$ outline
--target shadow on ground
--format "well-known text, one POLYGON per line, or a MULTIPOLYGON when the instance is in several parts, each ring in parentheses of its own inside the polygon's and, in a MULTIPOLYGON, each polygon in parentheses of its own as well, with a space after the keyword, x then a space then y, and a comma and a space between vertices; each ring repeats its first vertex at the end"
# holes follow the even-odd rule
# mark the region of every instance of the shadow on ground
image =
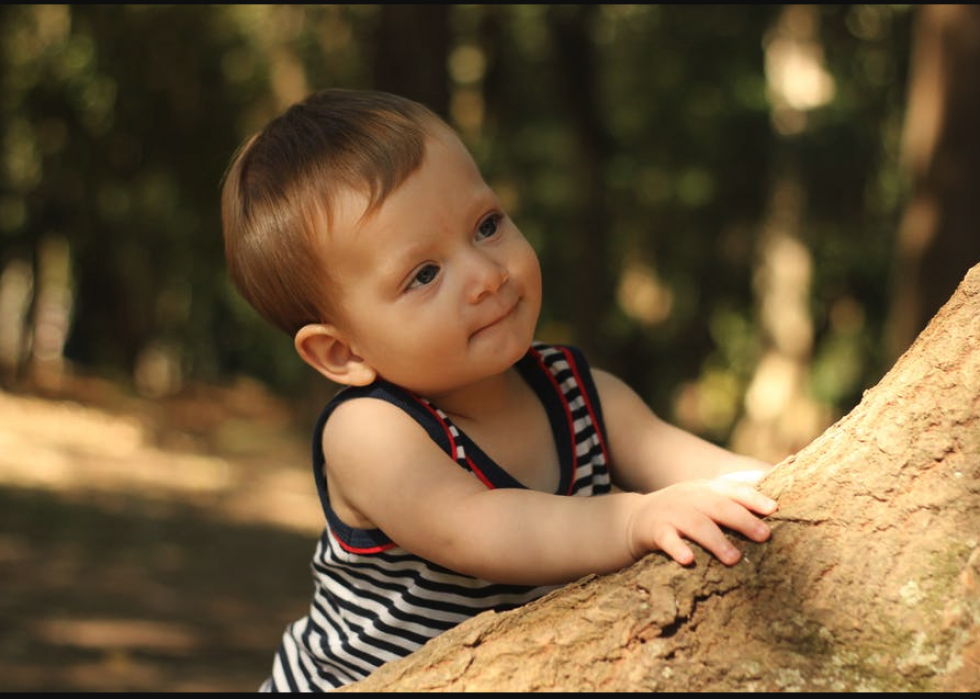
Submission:
POLYGON ((285 431, 271 413, 244 415, 228 409, 234 401, 220 398, 178 430, 173 418, 189 413, 128 404, 113 411, 69 401, 0 394, 0 691, 255 691, 268 674, 284 625, 307 612, 311 589, 309 564, 319 533, 320 514, 310 475, 305 441, 285 431), (202 438, 223 435, 223 445, 202 438))
POLYGON ((285 623, 304 612, 309 602, 309 578, 306 572, 313 546, 311 537, 267 527, 212 521, 195 509, 132 499, 107 511, 104 506, 67 503, 47 492, 1 489, 0 576, 4 593, 0 599, 0 681, 3 691, 254 691, 268 672, 276 643, 285 623))

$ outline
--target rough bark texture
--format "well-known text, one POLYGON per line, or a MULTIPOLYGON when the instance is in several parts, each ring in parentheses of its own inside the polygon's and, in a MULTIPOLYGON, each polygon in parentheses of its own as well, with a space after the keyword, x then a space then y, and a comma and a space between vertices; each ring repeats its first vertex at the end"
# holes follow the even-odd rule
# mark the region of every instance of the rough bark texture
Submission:
POLYGON ((345 689, 355 691, 980 691, 980 322, 980 269, 978 265, 894 367, 854 410, 794 456, 777 465, 761 487, 779 500, 781 509, 772 517, 773 537, 765 545, 743 542, 744 561, 729 569, 699 550, 695 566, 685 569, 656 553, 615 574, 587 577, 518 610, 501 614, 485 613, 434 639, 410 657, 383 667, 367 679, 345 689))

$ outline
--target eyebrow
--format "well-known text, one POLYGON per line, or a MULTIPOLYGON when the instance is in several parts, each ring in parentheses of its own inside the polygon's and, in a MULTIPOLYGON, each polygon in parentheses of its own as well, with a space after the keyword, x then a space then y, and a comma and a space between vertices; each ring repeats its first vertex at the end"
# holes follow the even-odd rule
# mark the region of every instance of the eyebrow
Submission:
POLYGON ((430 246, 426 241, 410 240, 395 253, 384 255, 379 265, 381 275, 385 278, 392 278, 400 286, 405 280, 405 276, 423 259, 427 256, 427 252, 430 246))

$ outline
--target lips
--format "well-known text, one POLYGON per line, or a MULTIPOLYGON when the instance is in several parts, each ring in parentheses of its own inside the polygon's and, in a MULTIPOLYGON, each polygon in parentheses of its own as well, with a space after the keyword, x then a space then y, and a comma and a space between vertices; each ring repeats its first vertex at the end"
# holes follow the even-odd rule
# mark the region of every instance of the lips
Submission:
POLYGON ((494 327, 512 315, 516 309, 518 304, 516 301, 513 305, 509 306, 505 312, 497 316, 489 322, 482 325, 473 333, 471 337, 474 337, 479 334, 494 327))

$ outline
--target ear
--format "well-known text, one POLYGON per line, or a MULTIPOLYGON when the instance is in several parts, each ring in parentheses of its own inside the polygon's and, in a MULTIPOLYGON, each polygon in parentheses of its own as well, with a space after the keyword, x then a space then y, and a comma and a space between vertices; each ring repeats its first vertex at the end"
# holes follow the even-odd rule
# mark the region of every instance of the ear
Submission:
POLYGON ((335 383, 347 385, 367 385, 377 377, 376 371, 354 352, 349 341, 335 326, 327 324, 310 324, 301 328, 294 337, 294 346, 300 357, 310 366, 335 383))

